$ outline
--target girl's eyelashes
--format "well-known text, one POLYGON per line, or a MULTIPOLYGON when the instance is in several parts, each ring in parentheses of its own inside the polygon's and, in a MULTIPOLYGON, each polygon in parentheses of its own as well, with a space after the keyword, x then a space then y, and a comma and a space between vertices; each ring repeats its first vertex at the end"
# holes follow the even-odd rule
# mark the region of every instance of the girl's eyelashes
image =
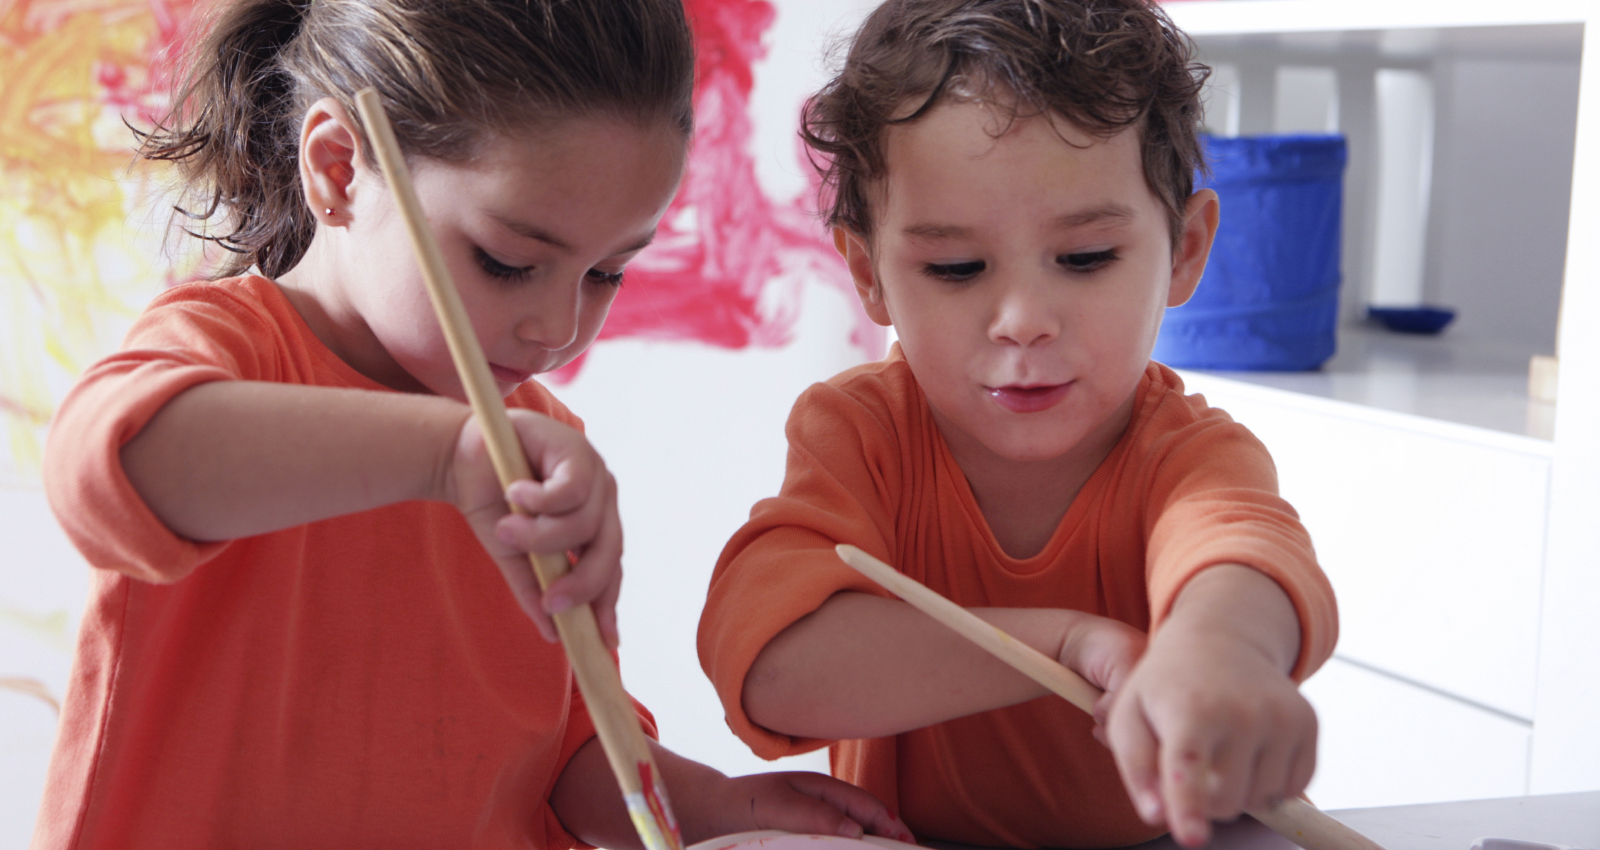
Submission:
POLYGON ((597 268, 588 270, 587 277, 591 282, 604 285, 621 287, 624 279, 624 270, 619 270, 612 272, 607 272, 597 268))
POLYGON ((533 272, 534 266, 515 267, 507 265, 495 259, 482 248, 475 248, 474 253, 476 261, 482 270, 491 277, 501 280, 516 282, 526 279, 533 272))
MULTIPOLYGON (((497 260, 482 248, 474 248, 475 260, 482 270, 492 278, 509 282, 520 282, 531 276, 536 267, 532 265, 519 267, 508 265, 497 260)), ((625 273, 621 270, 610 272, 595 268, 586 272, 586 278, 593 283, 610 286, 621 286, 625 273)))
POLYGON ((1114 248, 1100 251, 1064 254, 1057 257, 1057 262, 1072 272, 1084 272, 1093 271, 1106 265, 1117 259, 1118 253, 1114 248))
POLYGON ((958 282, 968 280, 980 273, 986 268, 986 263, 981 260, 952 263, 932 263, 925 265, 923 270, 926 275, 941 280, 958 282))

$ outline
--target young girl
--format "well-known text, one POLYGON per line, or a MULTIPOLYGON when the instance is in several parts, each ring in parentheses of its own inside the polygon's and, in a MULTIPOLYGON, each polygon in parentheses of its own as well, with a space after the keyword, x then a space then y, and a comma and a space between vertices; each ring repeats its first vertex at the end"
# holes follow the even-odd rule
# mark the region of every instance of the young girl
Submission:
MULTIPOLYGON (((190 215, 237 256, 222 279, 176 287, 157 298, 131 330, 124 350, 91 368, 61 408, 48 449, 46 479, 53 510, 96 571, 33 847, 502 847, 637 846, 637 840, 552 630, 548 614, 591 601, 613 643, 622 546, 613 480, 571 413, 528 377, 569 363, 595 339, 630 259, 648 244, 681 176, 691 123, 692 45, 678 0, 315 0, 241 0, 219 14, 166 123, 144 137, 144 156, 175 161, 201 198, 190 215), (418 190, 538 477, 501 492, 466 407, 397 210, 375 168, 350 96, 367 85, 382 92, 414 171, 418 190), (575 569, 541 596, 528 570, 526 551, 572 551, 575 569), (508 515, 506 497, 530 515, 508 515)), ((758 827, 841 834, 904 834, 904 828, 863 792, 817 774, 773 774, 733 779, 659 749, 656 755, 687 841, 758 827)))

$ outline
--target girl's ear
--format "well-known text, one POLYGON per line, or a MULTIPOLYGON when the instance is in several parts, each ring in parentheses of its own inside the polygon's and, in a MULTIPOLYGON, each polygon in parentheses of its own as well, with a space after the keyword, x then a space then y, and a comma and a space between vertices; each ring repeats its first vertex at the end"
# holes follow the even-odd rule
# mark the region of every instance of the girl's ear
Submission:
POLYGON ((860 235, 842 226, 835 226, 832 231, 836 248, 844 258, 854 281, 857 293, 864 309, 870 319, 879 325, 890 326, 892 322, 884 301, 881 286, 877 281, 870 252, 865 239, 860 235))
POLYGON ((333 226, 348 224, 359 150, 359 130, 342 106, 332 98, 322 98, 311 106, 303 122, 299 154, 299 169, 306 202, 320 222, 333 226))
POLYGON ((1174 250, 1172 275, 1167 302, 1167 307, 1176 307, 1188 301, 1193 294, 1202 276, 1217 229, 1220 215, 1220 202, 1216 192, 1210 189, 1202 189, 1190 196, 1185 206, 1183 227, 1174 250))

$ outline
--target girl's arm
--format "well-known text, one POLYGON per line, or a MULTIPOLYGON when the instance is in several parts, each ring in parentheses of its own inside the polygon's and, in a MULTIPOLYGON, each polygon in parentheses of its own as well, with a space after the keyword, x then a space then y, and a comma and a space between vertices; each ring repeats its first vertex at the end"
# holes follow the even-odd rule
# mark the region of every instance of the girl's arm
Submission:
MULTIPOLYGON (((731 778, 707 766, 679 756, 652 740, 650 744, 686 845, 733 833, 765 829, 779 829, 797 833, 858 837, 867 833, 910 842, 914 840, 905 825, 889 813, 883 804, 862 789, 821 774, 805 772, 764 773, 731 778)), ((591 739, 574 754, 558 779, 549 803, 568 831, 586 843, 615 850, 637 850, 642 847, 598 739, 591 739)))
POLYGON ((446 478, 458 436, 471 411, 458 402, 435 396, 374 392, 249 381, 215 381, 195 386, 172 398, 120 452, 126 475, 148 506, 176 534, 195 541, 225 540, 259 534, 405 500, 446 498, 446 478))
POLYGON ((125 474, 152 511, 176 534, 198 541, 234 539, 412 499, 448 501, 460 510, 501 571, 514 596, 548 641, 557 637, 549 615, 591 601, 603 635, 613 647, 617 641, 615 606, 620 584, 622 539, 614 479, 581 433, 553 419, 525 410, 508 411, 538 481, 516 481, 508 493, 528 515, 510 514, 481 434, 466 405, 436 396, 314 387, 250 381, 216 381, 195 386, 172 398, 120 452, 125 474), (571 571, 541 593, 526 557, 527 552, 573 552, 578 556, 571 571))
MULTIPOLYGON (((901 601, 857 592, 840 592, 822 606, 777 635, 760 653, 746 678, 742 698, 750 720, 782 735, 838 740, 881 737, 1044 696, 1048 691, 964 638, 901 601)), ((1144 634, 1120 622, 1082 612, 1060 609, 976 608, 972 612, 1034 648, 1072 668, 1103 689, 1114 692, 1143 649, 1144 634)))

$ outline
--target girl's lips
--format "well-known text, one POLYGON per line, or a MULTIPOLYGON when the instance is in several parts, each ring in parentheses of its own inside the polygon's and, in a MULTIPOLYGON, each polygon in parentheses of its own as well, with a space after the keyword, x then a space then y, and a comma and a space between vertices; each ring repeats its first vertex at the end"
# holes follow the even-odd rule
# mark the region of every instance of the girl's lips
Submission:
POLYGON ((988 394, 1001 406, 1012 413, 1028 413, 1041 411, 1052 407, 1062 399, 1071 387, 1071 382, 1061 384, 1038 386, 1008 386, 988 388, 988 394))
POLYGON ((517 372, 495 364, 490 363, 490 366, 493 377, 500 382, 515 384, 520 384, 525 382, 531 377, 531 373, 527 373, 517 372))

